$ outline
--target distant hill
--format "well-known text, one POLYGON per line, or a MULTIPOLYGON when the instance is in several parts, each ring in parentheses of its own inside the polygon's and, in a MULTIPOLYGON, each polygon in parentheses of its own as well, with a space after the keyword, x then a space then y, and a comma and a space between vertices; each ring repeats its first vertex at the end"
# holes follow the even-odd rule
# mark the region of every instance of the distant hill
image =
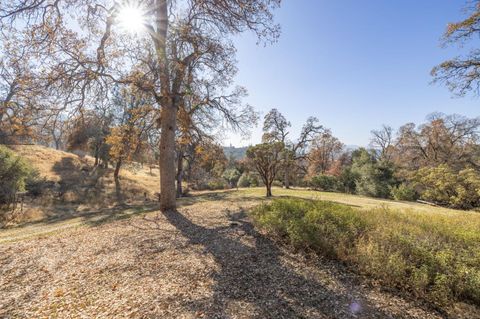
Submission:
POLYGON ((234 159, 238 160, 242 159, 246 157, 246 151, 248 147, 238 147, 230 146, 226 147, 227 146, 223 147, 224 153, 227 158, 233 157, 234 159))

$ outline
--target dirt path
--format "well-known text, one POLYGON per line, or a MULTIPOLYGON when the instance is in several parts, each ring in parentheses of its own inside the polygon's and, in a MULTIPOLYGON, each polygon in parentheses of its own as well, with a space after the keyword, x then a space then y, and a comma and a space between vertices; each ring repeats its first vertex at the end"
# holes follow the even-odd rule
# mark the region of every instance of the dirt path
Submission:
POLYGON ((249 222, 244 210, 251 204, 244 201, 223 199, 211 202, 197 202, 180 208, 179 212, 126 219, 97 225, 89 228, 73 228, 51 236, 0 244, 0 318, 439 318, 439 315, 404 300, 363 284, 361 280, 334 263, 318 260, 305 261, 303 256, 291 253, 257 232, 249 222))

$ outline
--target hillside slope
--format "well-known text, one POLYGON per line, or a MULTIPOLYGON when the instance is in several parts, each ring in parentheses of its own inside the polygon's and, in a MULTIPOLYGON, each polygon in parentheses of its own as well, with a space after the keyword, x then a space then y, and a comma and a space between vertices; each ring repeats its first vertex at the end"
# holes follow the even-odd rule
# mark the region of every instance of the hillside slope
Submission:
MULTIPOLYGON (((79 174, 83 168, 87 173, 93 170, 94 159, 90 156, 80 156, 73 153, 58 150, 38 145, 20 145, 18 146, 11 146, 13 150, 26 159, 37 169, 41 176, 51 181, 59 182, 66 178, 74 182, 75 178, 79 178, 78 182, 80 183, 81 176, 79 174)), ((150 193, 158 192, 159 188, 159 172, 157 167, 151 170, 146 166, 141 168, 140 164, 123 166, 120 175, 120 179, 124 179, 130 182, 137 187, 150 193)), ((113 168, 109 168, 104 172, 102 177, 106 180, 113 178, 113 168)))
POLYGON ((19 222, 42 220, 46 218, 60 218, 73 217, 93 209, 103 209, 110 208, 118 204, 143 202, 155 200, 155 193, 159 191, 159 172, 157 168, 142 167, 137 163, 124 167, 120 172, 120 179, 116 182, 113 176, 113 168, 94 167, 94 159, 89 156, 82 156, 37 145, 23 145, 10 147, 21 156, 37 170, 40 176, 44 181, 41 186, 42 195, 33 199, 29 198, 25 204, 25 211, 21 214, 19 222))

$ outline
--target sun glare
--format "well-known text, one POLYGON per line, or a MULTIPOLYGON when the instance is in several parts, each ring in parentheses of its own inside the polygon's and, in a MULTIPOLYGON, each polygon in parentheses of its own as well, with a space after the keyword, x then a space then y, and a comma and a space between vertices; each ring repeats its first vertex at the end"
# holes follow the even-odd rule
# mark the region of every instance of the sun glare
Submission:
POLYGON ((131 3, 126 4, 121 6, 118 13, 117 17, 117 21, 121 27, 121 28, 130 33, 135 33, 133 34, 139 33, 145 30, 145 13, 143 9, 139 6, 135 4, 131 3))

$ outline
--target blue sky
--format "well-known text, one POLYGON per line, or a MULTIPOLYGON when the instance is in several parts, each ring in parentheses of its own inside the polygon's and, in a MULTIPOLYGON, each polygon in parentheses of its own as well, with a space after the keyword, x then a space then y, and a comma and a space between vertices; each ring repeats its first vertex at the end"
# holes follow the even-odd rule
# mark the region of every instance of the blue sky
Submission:
MULTIPOLYGON (((250 95, 245 101, 254 106, 262 115, 275 106, 292 122, 292 137, 297 136, 307 116, 315 116, 344 143, 364 146, 368 144, 371 130, 386 124, 396 128, 408 122, 420 123, 432 112, 456 113, 472 117, 479 115, 478 99, 471 96, 456 99, 442 84, 431 85, 430 68, 446 59, 461 54, 463 49, 440 47, 440 39, 448 22, 455 22, 466 16, 465 8, 466 0, 404 0, 400 1, 380 0, 284 0, 281 9, 276 12, 276 18, 282 27, 282 34, 277 44, 257 47, 254 35, 245 34, 236 39, 239 72, 236 83, 247 87, 250 95)), ((237 146, 259 143, 261 138, 261 121, 249 140, 230 133, 224 143, 237 146)))

